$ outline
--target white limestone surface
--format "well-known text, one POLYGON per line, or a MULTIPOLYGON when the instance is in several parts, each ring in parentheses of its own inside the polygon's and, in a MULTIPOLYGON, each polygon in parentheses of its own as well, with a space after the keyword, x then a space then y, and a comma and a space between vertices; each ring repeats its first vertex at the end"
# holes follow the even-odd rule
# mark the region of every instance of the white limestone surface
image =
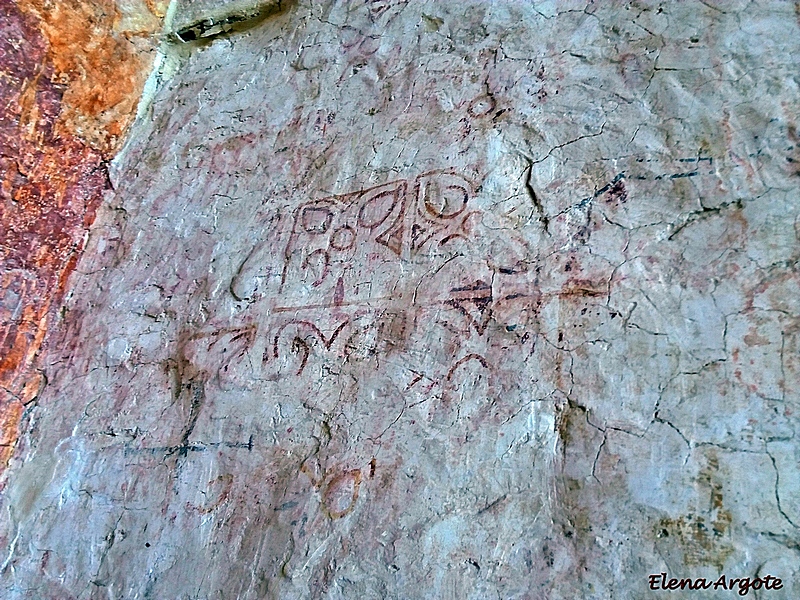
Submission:
POLYGON ((652 591, 650 574, 679 578, 781 578, 781 589, 746 589, 752 598, 800 598, 800 452, 798 448, 800 163, 797 10, 792 2, 499 2, 356 0, 286 3, 258 23, 180 47, 181 64, 159 89, 114 167, 114 189, 92 231, 61 326, 61 354, 47 369, 48 387, 30 411, 3 497, 1 596, 8 598, 252 599, 725 598, 741 590, 652 591))

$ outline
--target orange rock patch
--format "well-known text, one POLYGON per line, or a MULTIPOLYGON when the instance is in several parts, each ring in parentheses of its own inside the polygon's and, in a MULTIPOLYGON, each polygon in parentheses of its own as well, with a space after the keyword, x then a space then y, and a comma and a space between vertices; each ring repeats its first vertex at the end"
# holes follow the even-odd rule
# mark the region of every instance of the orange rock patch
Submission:
POLYGON ((24 408, 37 397, 47 380, 40 369, 49 327, 53 324, 70 276, 84 247, 85 238, 108 183, 107 162, 118 149, 134 116, 139 98, 150 68, 164 6, 158 2, 126 3, 124 12, 112 1, 66 0, 0 0, 0 473, 13 453, 24 408))

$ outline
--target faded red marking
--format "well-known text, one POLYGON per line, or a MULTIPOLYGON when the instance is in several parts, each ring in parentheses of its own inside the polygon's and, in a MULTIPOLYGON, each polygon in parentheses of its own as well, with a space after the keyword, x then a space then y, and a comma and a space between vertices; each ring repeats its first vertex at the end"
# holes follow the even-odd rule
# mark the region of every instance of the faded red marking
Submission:
POLYGON ((334 476, 328 483, 323 494, 323 507, 328 516, 333 520, 344 517, 353 510, 358 499, 361 480, 362 476, 360 470, 356 469, 342 472, 334 476), (344 501, 348 502, 344 507, 344 501), (348 488, 352 487, 352 491, 348 488))
POLYGON ((207 491, 212 492, 217 486, 221 490, 216 494, 216 498, 208 502, 203 506, 194 504, 187 502, 185 507, 189 510, 194 510, 201 514, 208 514, 214 511, 227 501, 231 492, 234 478, 232 474, 223 474, 214 479, 210 480, 206 485, 207 491))
POLYGON ((344 299, 344 286, 343 277, 339 277, 336 286, 334 293, 333 304, 335 307, 339 307, 343 305, 344 299))
MULTIPOLYGON (((275 334, 273 342, 273 355, 276 360, 279 356, 279 352, 278 348, 281 335, 287 327, 294 325, 301 327, 310 329, 313 334, 321 341, 325 349, 329 349, 344 328, 350 321, 346 320, 341 323, 328 339, 315 324, 308 321, 298 320, 292 320, 282 325, 275 334)), ((292 341, 292 347, 294 352, 303 352, 303 357, 299 368, 295 375, 301 375, 305 367, 310 354, 310 345, 303 339, 296 335, 292 341)))
POLYGON ((469 361, 473 360, 478 362, 485 368, 489 371, 489 364, 487 360, 482 356, 475 353, 471 353, 462 358, 454 364, 448 372, 446 377, 446 381, 450 381, 453 375, 458 368, 463 364, 469 361))
POLYGON ((454 307, 466 317, 480 335, 484 333, 492 315, 491 306, 493 302, 492 286, 483 281, 479 280, 470 285, 456 288, 450 290, 451 298, 444 303, 454 307), (477 315, 469 308, 474 306, 477 315))
POLYGON ((416 374, 416 377, 409 383, 405 389, 405 392, 409 390, 417 383, 422 379, 423 379, 423 375, 419 374, 416 374))

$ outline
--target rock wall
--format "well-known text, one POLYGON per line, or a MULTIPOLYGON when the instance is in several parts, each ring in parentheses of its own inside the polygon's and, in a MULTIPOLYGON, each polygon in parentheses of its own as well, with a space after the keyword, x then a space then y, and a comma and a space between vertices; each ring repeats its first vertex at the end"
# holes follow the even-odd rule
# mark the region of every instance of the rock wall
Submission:
MULTIPOLYGON (((99 207, 45 371, 48 384, 28 410, 4 495, 0 584, 7 598, 551 598, 646 598, 671 579, 759 578, 758 598, 796 598, 800 593, 800 474, 798 466, 798 238, 800 227, 797 54, 800 50, 798 14, 791 2, 582 3, 353 1, 205 7, 180 23, 163 47, 172 62, 109 174, 113 190, 99 207), (781 578, 781 589, 763 589, 765 576, 781 578)), ((710 588, 679 592, 698 599, 741 591, 710 588)))
POLYGON ((58 316, 69 278, 82 251, 89 228, 108 185, 107 163, 118 149, 133 118, 157 45, 150 36, 161 28, 161 3, 71 1, 1 0, 0 9, 0 285, 0 474, 4 470, 16 444, 19 423, 24 407, 36 399, 47 379, 39 356, 46 348, 47 331, 58 316))

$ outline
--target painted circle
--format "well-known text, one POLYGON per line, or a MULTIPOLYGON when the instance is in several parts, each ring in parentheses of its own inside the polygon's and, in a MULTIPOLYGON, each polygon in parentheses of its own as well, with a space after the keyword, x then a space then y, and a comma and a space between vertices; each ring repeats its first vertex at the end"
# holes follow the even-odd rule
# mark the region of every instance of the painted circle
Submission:
POLYGON ((450 185, 439 189, 439 194, 434 198, 425 200, 425 207, 428 212, 436 218, 447 219, 453 218, 463 212, 467 205, 468 199, 468 191, 462 185, 450 185))
POLYGON ((476 118, 484 116, 490 113, 495 107, 495 102, 491 96, 483 95, 472 100, 469 105, 467 110, 470 116, 476 118))
POLYGON ((330 245, 335 250, 343 251, 352 248, 355 243, 356 237, 356 231, 351 227, 347 225, 343 225, 334 231, 331 238, 330 245))
POLYGON ((357 469, 336 474, 329 482, 326 487, 322 498, 326 511, 331 519, 337 519, 349 514, 354 508, 359 496, 359 488, 361 480, 361 474, 360 470, 357 469))

